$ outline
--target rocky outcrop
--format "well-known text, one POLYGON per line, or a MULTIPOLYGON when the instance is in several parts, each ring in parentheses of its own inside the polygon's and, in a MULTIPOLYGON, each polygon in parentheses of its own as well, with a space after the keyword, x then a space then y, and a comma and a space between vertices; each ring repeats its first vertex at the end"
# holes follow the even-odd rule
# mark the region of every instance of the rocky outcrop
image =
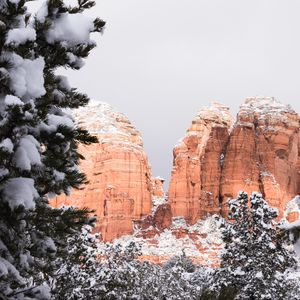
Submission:
MULTIPOLYGON (((165 228, 158 229, 155 225, 143 227, 137 226, 133 234, 116 239, 113 243, 117 244, 126 245, 135 242, 141 246, 141 254, 140 259, 150 261, 156 263, 164 263, 172 257, 178 255, 182 255, 182 251, 191 259, 196 263, 200 265, 204 265, 212 267, 218 267, 220 263, 220 253, 224 246, 221 238, 220 219, 218 216, 212 216, 203 220, 199 220, 193 225, 188 225, 183 217, 176 217, 172 219, 170 224, 165 228)), ((105 243, 100 243, 99 247, 105 249, 105 243)))
POLYGON ((191 126, 187 131, 186 135, 175 148, 173 154, 174 158, 170 184, 169 189, 169 201, 174 216, 182 216, 190 223, 195 223, 199 218, 203 218, 209 214, 220 213, 219 200, 221 172, 224 156, 229 137, 229 131, 232 124, 232 118, 229 112, 229 108, 217 103, 213 103, 210 107, 204 108, 199 112, 192 122, 191 126))
POLYGON ((242 190, 249 193, 253 191, 260 191, 271 206, 278 208, 281 217, 283 215, 287 202, 300 193, 299 160, 300 156, 299 147, 299 115, 288 106, 281 104, 273 98, 252 97, 247 99, 241 107, 237 116, 237 120, 232 130, 226 150, 220 185, 220 200, 222 203, 222 213, 226 215, 227 206, 226 203, 229 198, 235 197, 238 191, 242 190))
POLYGON ((173 216, 183 216, 188 222, 193 223, 199 218, 203 218, 209 214, 220 213, 225 217, 227 213, 227 200, 236 197, 237 193, 242 190, 247 192, 260 191, 271 206, 278 208, 281 217, 288 201, 300 193, 300 186, 299 115, 288 106, 281 104, 273 98, 263 97, 247 98, 241 107, 234 125, 231 129, 231 119, 227 108, 218 104, 214 104, 209 108, 202 109, 194 120, 186 135, 174 150, 174 158, 169 193, 170 204, 172 208, 173 216))
POLYGON ((152 193, 154 197, 160 198, 164 198, 165 196, 164 189, 163 185, 165 180, 159 176, 155 177, 152 177, 152 193))
POLYGON ((80 145, 79 151, 86 158, 80 163, 80 168, 86 173, 89 183, 80 190, 73 190, 70 196, 62 195, 51 201, 51 205, 58 206, 63 204, 74 205, 80 207, 87 207, 94 210, 97 217, 96 231, 100 232, 103 240, 108 241, 126 234, 132 233, 133 227, 133 220, 140 219, 149 214, 152 208, 152 191, 155 190, 155 193, 161 193, 161 180, 151 180, 151 171, 146 154, 143 149, 143 142, 140 134, 130 122, 126 116, 113 110, 111 106, 99 102, 74 111, 74 118, 93 135, 97 136, 99 143, 90 145, 80 145))

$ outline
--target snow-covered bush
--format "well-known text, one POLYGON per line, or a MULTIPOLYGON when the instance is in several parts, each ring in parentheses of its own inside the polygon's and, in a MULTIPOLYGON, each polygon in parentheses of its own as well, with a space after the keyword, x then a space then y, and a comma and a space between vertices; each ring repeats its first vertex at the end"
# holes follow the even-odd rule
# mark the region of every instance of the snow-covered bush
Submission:
POLYGON ((90 38, 90 34, 102 30, 104 23, 99 19, 91 20, 81 15, 82 11, 94 5, 95 1, 79 0, 77 7, 69 7, 59 0, 46 0, 34 19, 27 13, 25 0, 0 0, 0 299, 50 299, 51 291, 46 282, 55 273, 57 259, 63 251, 62 245, 67 236, 79 230, 88 219, 86 211, 51 209, 48 204, 47 196, 64 192, 68 193, 72 187, 77 187, 86 181, 85 175, 79 172, 77 165, 81 157, 77 151, 77 143, 90 143, 96 141, 88 132, 76 126, 64 109, 78 107, 88 102, 88 97, 70 87, 66 78, 55 74, 57 67, 67 67, 78 69, 83 65, 83 60, 96 45, 90 38))
POLYGON ((225 223, 223 231, 223 239, 225 243, 225 248, 222 254, 221 269, 216 271, 214 288, 219 294, 220 299, 289 299, 289 294, 295 282, 286 279, 285 273, 290 269, 296 267, 296 262, 294 258, 294 254, 285 248, 284 242, 284 238, 274 219, 278 216, 277 210, 269 207, 266 201, 262 198, 261 194, 253 193, 250 198, 250 207, 248 201, 248 195, 241 191, 237 199, 229 200, 229 206, 230 210, 229 217, 230 221, 225 223))
POLYGON ((138 300, 143 299, 154 299, 161 300, 168 299, 172 300, 187 299, 199 299, 203 291, 211 278, 211 274, 210 270, 203 268, 197 268, 183 253, 180 257, 175 257, 163 265, 155 264, 145 261, 141 261, 138 257, 140 253, 139 248, 136 244, 132 243, 128 246, 124 247, 121 245, 113 245, 108 247, 100 268, 100 275, 97 280, 98 284, 98 293, 99 299, 134 299, 138 300))

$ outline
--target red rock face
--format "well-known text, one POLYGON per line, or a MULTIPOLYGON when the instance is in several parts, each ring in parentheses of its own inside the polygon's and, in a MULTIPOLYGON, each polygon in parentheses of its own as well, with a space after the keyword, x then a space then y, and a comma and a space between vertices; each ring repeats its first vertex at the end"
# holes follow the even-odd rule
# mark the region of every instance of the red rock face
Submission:
MULTIPOLYGON (((259 190, 272 207, 277 207, 282 218, 287 202, 300 193, 299 166, 299 115, 290 108, 276 101, 272 98, 248 98, 241 107, 237 117, 236 123, 230 135, 230 139, 226 151, 224 167, 222 171, 220 194, 221 201, 225 204, 229 198, 235 197, 241 189, 249 193, 259 190)), ((223 205, 222 212, 226 215, 226 205, 223 205)))
POLYGON ((258 98, 247 98, 245 102, 241 107, 234 125, 230 131, 231 120, 227 109, 219 105, 215 105, 210 108, 202 110, 192 122, 192 126, 188 129, 187 134, 174 150, 174 158, 172 174, 169 190, 169 197, 172 210, 174 216, 183 216, 188 222, 193 223, 199 218, 203 218, 209 214, 220 213, 226 217, 228 199, 236 197, 237 193, 242 190, 251 193, 255 191, 260 191, 271 206, 277 207, 281 217, 283 215, 287 202, 300 193, 300 186, 299 115, 289 107, 281 104, 272 98, 258 98))
POLYGON ((191 126, 187 131, 186 135, 175 148, 173 154, 174 158, 173 163, 173 167, 169 189, 169 200, 172 210, 174 216, 182 216, 190 223, 194 223, 199 219, 211 214, 220 213, 219 200, 219 184, 221 176, 221 170, 222 162, 229 136, 229 131, 232 121, 228 108, 215 102, 211 107, 202 109, 193 121, 191 126))
POLYGON ((64 204, 85 207, 95 210, 97 217, 96 231, 101 232, 103 240, 108 241, 126 234, 132 233, 133 227, 133 220, 139 219, 147 215, 151 212, 152 204, 152 190, 155 189, 157 193, 161 192, 161 186, 157 186, 151 179, 151 171, 146 154, 143 149, 143 143, 139 133, 124 115, 113 111, 111 107, 106 104, 97 104, 99 105, 89 106, 75 111, 74 115, 76 120, 92 134, 98 137, 99 143, 86 146, 80 146, 80 151, 86 159, 81 162, 80 168, 86 173, 89 183, 80 190, 73 190, 69 197, 62 195, 51 201, 52 205, 57 206, 64 204))

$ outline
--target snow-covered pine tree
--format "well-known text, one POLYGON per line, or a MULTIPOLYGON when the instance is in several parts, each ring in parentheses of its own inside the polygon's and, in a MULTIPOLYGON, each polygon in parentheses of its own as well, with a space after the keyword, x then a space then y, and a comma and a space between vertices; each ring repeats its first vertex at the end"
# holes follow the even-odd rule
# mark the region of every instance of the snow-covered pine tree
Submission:
POLYGON ((216 285, 219 290, 219 299, 288 299, 288 294, 290 291, 289 282, 284 279, 284 272, 290 268, 295 267, 295 260, 293 256, 284 246, 283 240, 282 236, 278 234, 279 230, 274 219, 278 216, 277 210, 269 207, 267 203, 259 193, 253 193, 250 198, 250 208, 248 201, 248 195, 241 191, 237 199, 229 200, 229 207, 230 211, 229 218, 231 221, 225 223, 225 227, 223 230, 223 237, 225 244, 225 248, 222 254, 221 266, 220 270, 216 272, 216 285))
POLYGON ((77 151, 78 142, 89 143, 96 141, 88 133, 75 125, 71 117, 62 109, 82 106, 88 102, 88 97, 79 93, 69 86, 66 78, 54 74, 57 67, 68 67, 80 69, 83 59, 96 44, 90 40, 90 33, 102 31, 104 22, 99 19, 91 20, 80 13, 93 6, 96 2, 87 0, 79 0, 76 7, 66 6, 63 1, 53 0, 46 1, 34 21, 27 12, 24 0, 0 0, 0 299, 50 299, 51 293, 45 282, 53 275, 56 268, 57 256, 67 258, 65 243, 66 237, 81 229, 84 224, 89 222, 87 210, 64 209, 51 209, 48 204, 47 195, 67 192, 85 182, 86 178, 77 168, 78 162, 81 157, 77 151))
POLYGON ((99 299, 98 288, 100 273, 102 272, 101 263, 97 246, 97 235, 91 233, 93 227, 89 225, 85 225, 82 229, 74 234, 70 234, 66 241, 65 252, 67 256, 66 260, 63 254, 56 261, 58 267, 54 276, 50 279, 50 283, 52 294, 56 300, 63 300, 67 299, 71 300, 90 299, 99 299))

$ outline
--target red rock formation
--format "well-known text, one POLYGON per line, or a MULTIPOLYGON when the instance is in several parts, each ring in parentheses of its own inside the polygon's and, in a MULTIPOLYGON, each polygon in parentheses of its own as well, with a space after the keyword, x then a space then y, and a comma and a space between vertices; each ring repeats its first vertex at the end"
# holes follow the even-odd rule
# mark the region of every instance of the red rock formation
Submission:
POLYGON ((226 145, 229 137, 229 130, 232 123, 232 119, 229 112, 229 108, 217 103, 213 103, 211 107, 205 108, 201 110, 193 121, 191 126, 187 131, 186 135, 175 148, 173 153, 174 157, 173 163, 173 167, 169 189, 169 200, 172 210, 174 216, 183 216, 188 222, 193 223, 209 214, 219 213, 220 209, 219 204, 219 185, 221 174, 221 167, 226 145))
POLYGON ((90 183, 82 189, 72 191, 71 197, 61 196, 51 201, 53 205, 69 204, 95 209, 98 217, 97 231, 101 233, 104 241, 110 241, 121 236, 119 241, 132 239, 143 243, 143 258, 151 261, 162 262, 186 248, 188 256, 196 262, 206 265, 217 266, 219 261, 219 252, 223 245, 221 240, 216 217, 208 218, 203 221, 208 215, 217 214, 227 215, 227 200, 236 196, 241 189, 247 192, 260 191, 272 207, 277 207, 282 216, 287 203, 285 215, 290 221, 299 218, 299 197, 294 196, 300 194, 300 150, 299 115, 288 107, 279 103, 272 98, 248 98, 241 107, 234 126, 228 108, 215 102, 211 107, 202 109, 194 119, 186 135, 174 149, 173 169, 169 190, 168 202, 164 198, 163 179, 151 177, 151 172, 139 133, 124 115, 114 112, 110 106, 102 104, 87 107, 74 112, 75 118, 86 128, 99 139, 99 143, 88 146, 80 146, 80 151, 86 158, 80 166, 87 175, 90 183), (127 234, 132 236, 121 237, 127 234))
POLYGON ((271 206, 277 207, 282 217, 287 202, 300 193, 300 154, 299 115, 288 106, 281 104, 272 98, 256 97, 247 99, 241 107, 236 122, 229 135, 231 119, 227 108, 217 105, 202 110, 193 121, 184 138, 174 149, 174 158, 172 174, 169 190, 169 197, 172 210, 174 216, 182 216, 189 222, 194 223, 199 218, 204 218, 207 214, 220 213, 227 216, 227 200, 236 197, 237 193, 242 190, 247 192, 260 191, 271 206))
POLYGON ((161 186, 157 187, 151 180, 151 171, 146 154, 143 149, 143 143, 140 134, 123 114, 115 112, 108 104, 95 104, 75 111, 74 116, 77 121, 92 134, 98 137, 99 143, 87 146, 81 145, 79 149, 86 159, 81 162, 80 168, 87 174, 89 183, 80 190, 73 190, 69 197, 62 195, 51 201, 52 205, 59 206, 62 204, 73 205, 80 207, 88 207, 96 211, 97 221, 96 231, 101 232, 103 240, 108 241, 126 234, 132 233, 133 227, 133 220, 139 219, 147 215, 151 212, 152 204, 152 192, 153 186, 159 193, 161 186))
POLYGON ((260 191, 271 206, 278 208, 281 217, 282 216, 287 202, 300 193, 299 162, 299 115, 288 106, 282 104, 271 98, 256 97, 254 98, 248 98, 240 108, 235 125, 230 135, 230 139, 227 147, 221 181, 220 194, 223 205, 222 211, 226 215, 227 206, 226 203, 229 198, 233 198, 241 190, 250 193, 254 191, 260 191))

